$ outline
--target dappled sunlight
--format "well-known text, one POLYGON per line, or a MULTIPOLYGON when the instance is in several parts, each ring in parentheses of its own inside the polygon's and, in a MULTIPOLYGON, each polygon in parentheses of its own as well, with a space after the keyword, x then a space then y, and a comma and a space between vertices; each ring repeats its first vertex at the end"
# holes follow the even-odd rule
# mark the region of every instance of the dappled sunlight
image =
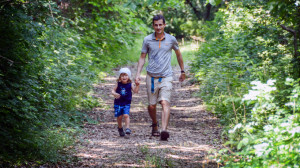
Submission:
POLYGON ((114 166, 121 167, 135 167, 133 168, 138 167, 145 167, 137 164, 136 164, 124 161, 123 162, 125 163, 115 163, 114 166))
MULTIPOLYGON (((116 77, 107 76, 102 79, 105 81, 116 81, 117 77, 116 77)), ((105 85, 106 85, 106 84, 105 83, 105 85)))
POLYGON ((196 51, 199 47, 200 46, 196 43, 189 43, 191 44, 187 45, 180 46, 180 51, 183 52, 196 51))
POLYGON ((80 153, 76 155, 79 157, 90 158, 94 158, 92 159, 98 158, 98 155, 94 154, 84 153, 80 153))
MULTIPOLYGON (((200 98, 192 96, 195 92, 199 91, 198 87, 191 84, 187 81, 183 83, 178 83, 178 74, 180 71, 175 70, 174 81, 171 106, 171 115, 168 130, 170 134, 168 141, 160 141, 160 138, 151 136, 151 127, 149 127, 152 122, 149 116, 147 108, 147 98, 145 82, 145 76, 142 76, 143 80, 140 86, 140 90, 138 94, 133 94, 133 97, 130 112, 130 126, 132 133, 130 136, 120 137, 117 128, 117 123, 113 111, 113 104, 114 98, 111 94, 111 90, 115 83, 115 77, 105 77, 105 82, 95 86, 95 89, 105 104, 105 106, 95 108, 95 118, 99 118, 99 123, 94 125, 86 125, 87 133, 85 139, 89 139, 82 145, 88 149, 83 149, 77 156, 83 159, 95 159, 97 164, 104 165, 109 165, 109 167, 152 167, 151 159, 170 159, 174 163, 179 164, 183 163, 188 165, 201 164, 208 161, 205 159, 210 151, 219 147, 215 140, 219 138, 220 134, 220 127, 216 124, 217 119, 210 114, 206 112, 200 98)), ((162 108, 159 103, 157 106, 157 118, 161 125, 161 114, 162 108)))
POLYGON ((203 105, 192 106, 192 107, 188 105, 185 106, 184 103, 183 105, 177 106, 173 107, 175 106, 171 107, 171 110, 179 111, 183 111, 185 113, 191 113, 190 109, 191 110, 199 110, 203 108, 203 105), (188 110, 187 108, 188 106, 188 110))
MULTIPOLYGON (((187 103, 197 101, 201 101, 201 99, 197 98, 189 98, 191 99, 180 100, 180 103, 187 103)), ((204 106, 201 106, 201 110, 203 107, 204 106)))
POLYGON ((105 84, 105 85, 111 87, 112 88, 116 85, 113 83, 109 84, 105 84))

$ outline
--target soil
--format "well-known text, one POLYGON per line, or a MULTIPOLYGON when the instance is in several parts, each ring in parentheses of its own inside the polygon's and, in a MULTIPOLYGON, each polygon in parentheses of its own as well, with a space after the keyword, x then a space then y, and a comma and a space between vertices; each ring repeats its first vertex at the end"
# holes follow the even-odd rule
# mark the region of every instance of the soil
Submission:
MULTIPOLYGON (((166 141, 161 141, 159 137, 155 137, 151 136, 151 128, 150 126, 152 122, 147 111, 147 98, 145 82, 145 75, 142 75, 142 82, 140 86, 140 90, 138 94, 134 94, 131 107, 130 116, 130 126, 132 133, 130 136, 120 137, 117 130, 117 122, 114 116, 113 103, 114 98, 111 94, 111 90, 116 82, 117 75, 107 75, 102 82, 94 86, 95 96, 102 100, 104 105, 100 107, 96 107, 89 115, 99 123, 86 123, 84 126, 85 133, 80 137, 80 141, 76 147, 76 155, 79 160, 73 167, 219 167, 216 161, 215 154, 222 148, 220 140, 222 131, 218 119, 212 114, 205 110, 204 106, 200 98, 195 95, 199 90, 199 86, 193 83, 188 70, 188 65, 186 69, 187 79, 181 83, 178 81, 180 73, 180 69, 174 66, 174 79, 171 106, 171 114, 168 129, 170 133, 170 138, 166 141)), ((157 116, 160 122, 162 107, 158 105, 157 112, 157 116)), ((136 65, 131 65, 130 68, 134 77, 136 70, 136 65)), ((111 74, 117 74, 116 70, 111 74)))

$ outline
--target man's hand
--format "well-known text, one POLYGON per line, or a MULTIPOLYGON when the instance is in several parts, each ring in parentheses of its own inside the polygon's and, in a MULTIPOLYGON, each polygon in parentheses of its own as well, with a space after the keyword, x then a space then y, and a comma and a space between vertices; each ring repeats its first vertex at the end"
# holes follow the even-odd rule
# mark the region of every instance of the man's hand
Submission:
POLYGON ((135 79, 135 82, 136 86, 139 86, 141 81, 140 77, 138 75, 135 79))
POLYGON ((186 77, 185 74, 186 73, 181 73, 180 78, 179 76, 179 81, 182 82, 184 81, 186 77))
POLYGON ((139 59, 137 67, 137 71, 135 80, 135 84, 138 86, 140 84, 141 80, 140 75, 144 65, 145 61, 145 60, 147 53, 141 53, 141 55, 139 59))

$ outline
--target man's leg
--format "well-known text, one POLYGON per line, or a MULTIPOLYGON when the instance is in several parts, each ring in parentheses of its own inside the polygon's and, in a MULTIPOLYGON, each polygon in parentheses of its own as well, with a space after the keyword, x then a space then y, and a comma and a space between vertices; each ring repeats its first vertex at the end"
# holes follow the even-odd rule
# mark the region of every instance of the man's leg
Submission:
POLYGON ((158 131, 158 123, 156 115, 156 105, 149 105, 148 108, 148 112, 150 116, 150 117, 152 120, 152 128, 153 126, 152 135, 155 136, 159 136, 160 134, 158 131))
POLYGON ((148 108, 148 112, 150 116, 151 120, 152 118, 152 123, 155 124, 157 123, 156 112, 156 105, 149 105, 148 108))
POLYGON ((162 131, 166 131, 168 126, 170 115, 170 103, 168 101, 164 100, 160 101, 160 102, 162 106, 162 131))

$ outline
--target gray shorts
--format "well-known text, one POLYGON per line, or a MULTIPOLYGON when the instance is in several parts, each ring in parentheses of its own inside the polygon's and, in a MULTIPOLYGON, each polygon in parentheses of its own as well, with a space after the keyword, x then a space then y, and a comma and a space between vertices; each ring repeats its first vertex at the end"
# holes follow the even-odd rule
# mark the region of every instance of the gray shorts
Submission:
POLYGON ((147 75, 146 80, 147 93, 148 97, 148 101, 149 105, 154 105, 161 101, 161 100, 165 100, 169 102, 170 103, 171 98, 171 94, 173 86, 172 85, 173 77, 167 77, 161 78, 161 82, 159 79, 160 78, 154 78, 153 83, 151 77, 148 73, 147 75), (151 85, 154 84, 153 86, 151 85))

